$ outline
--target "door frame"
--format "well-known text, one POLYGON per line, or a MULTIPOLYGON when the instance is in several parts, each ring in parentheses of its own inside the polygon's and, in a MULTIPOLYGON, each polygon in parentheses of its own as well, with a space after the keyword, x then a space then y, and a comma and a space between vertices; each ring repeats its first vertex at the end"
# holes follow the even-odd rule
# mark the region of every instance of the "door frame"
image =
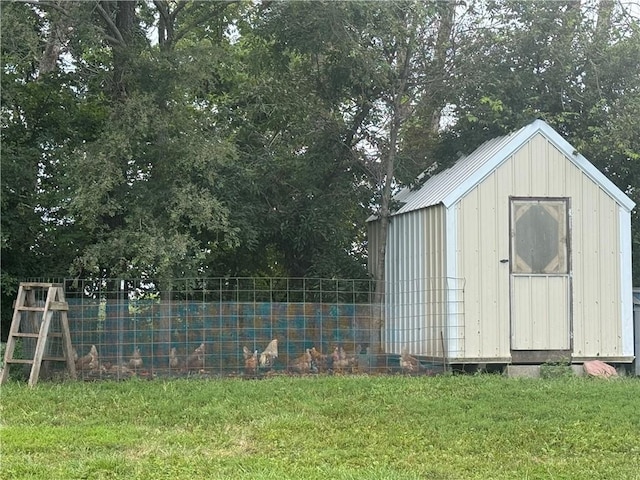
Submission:
MULTIPOLYGON (((516 196, 509 196, 508 220, 509 232, 509 324, 510 328, 509 343, 513 363, 540 363, 570 359, 574 349, 573 318, 573 269, 572 246, 572 206, 570 197, 516 196), (566 262, 567 274, 558 274, 558 276, 567 276, 567 296, 568 349, 519 350, 513 349, 514 315, 514 277, 519 274, 514 272, 514 240, 513 209, 514 201, 524 201, 539 202, 552 201, 565 203, 566 241, 566 262)), ((550 274, 532 274, 528 276, 550 276, 550 274)))

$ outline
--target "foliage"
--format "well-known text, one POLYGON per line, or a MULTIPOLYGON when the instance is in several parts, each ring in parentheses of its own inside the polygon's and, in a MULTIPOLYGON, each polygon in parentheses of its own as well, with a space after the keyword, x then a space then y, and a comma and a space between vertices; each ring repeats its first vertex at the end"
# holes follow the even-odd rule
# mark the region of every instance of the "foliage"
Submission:
POLYGON ((571 377, 575 375, 572 368, 571 363, 571 358, 565 359, 560 359, 556 361, 552 361, 543 363, 540 367, 540 376, 543 378, 562 378, 571 377))
POLYGON ((41 384, 31 391, 24 384, 10 383, 3 387, 2 418, 3 472, 13 478, 139 478, 184 479, 200 476, 208 478, 388 478, 407 479, 430 478, 472 479, 545 478, 636 478, 640 464, 637 410, 640 384, 635 378, 606 381, 584 379, 508 379, 493 375, 433 377, 364 377, 274 378, 257 382, 240 380, 145 382, 41 384))

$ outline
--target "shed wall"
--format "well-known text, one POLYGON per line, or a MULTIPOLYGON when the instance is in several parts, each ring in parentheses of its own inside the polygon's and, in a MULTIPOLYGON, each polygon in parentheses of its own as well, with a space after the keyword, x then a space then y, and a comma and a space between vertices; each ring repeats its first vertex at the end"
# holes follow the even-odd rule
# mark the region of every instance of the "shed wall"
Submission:
POLYGON ((510 317, 509 264, 499 260, 509 258, 509 197, 570 197, 571 219, 571 251, 573 282, 573 295, 571 303, 573 318, 573 353, 575 358, 590 357, 619 357, 623 356, 620 290, 621 276, 620 260, 621 256, 619 214, 618 203, 570 161, 543 134, 537 134, 453 206, 457 217, 456 262, 459 276, 465 278, 465 349, 462 357, 496 359, 510 357, 510 317))
POLYGON ((441 332, 445 330, 446 301, 447 297, 445 273, 445 231, 444 227, 445 213, 443 206, 436 206, 431 208, 419 210, 394 217, 390 223, 385 263, 386 277, 386 320, 384 334, 385 350, 390 353, 400 353, 405 346, 410 353, 429 356, 442 356, 441 332))

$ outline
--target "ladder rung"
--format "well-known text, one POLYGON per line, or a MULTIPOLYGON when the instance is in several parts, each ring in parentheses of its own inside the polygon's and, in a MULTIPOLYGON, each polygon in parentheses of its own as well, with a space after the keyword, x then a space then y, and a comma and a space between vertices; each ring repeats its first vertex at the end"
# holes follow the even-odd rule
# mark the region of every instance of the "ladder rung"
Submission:
POLYGON ((12 363, 19 364, 33 364, 35 360, 31 359, 7 359, 6 362, 8 364, 12 363))
POLYGON ((64 357, 48 356, 44 356, 42 360, 45 361, 62 361, 66 362, 68 360, 64 357))
POLYGON ((41 282, 21 282, 20 286, 22 286, 24 290, 25 289, 36 288, 41 288, 60 287, 63 285, 59 283, 41 282))
MULTIPOLYGON (((68 304, 65 302, 52 301, 54 302, 50 302, 49 311, 68 311, 68 304)), ((18 306, 16 310, 23 311, 27 311, 44 312, 45 308, 44 306, 36 306, 38 307, 30 306, 18 306)))
MULTIPOLYGON (((38 338, 40 335, 37 333, 27 333, 20 332, 10 335, 14 337, 33 338, 38 338)), ((60 338, 62 337, 62 333, 58 332, 49 332, 47 336, 50 337, 56 338, 60 338)))

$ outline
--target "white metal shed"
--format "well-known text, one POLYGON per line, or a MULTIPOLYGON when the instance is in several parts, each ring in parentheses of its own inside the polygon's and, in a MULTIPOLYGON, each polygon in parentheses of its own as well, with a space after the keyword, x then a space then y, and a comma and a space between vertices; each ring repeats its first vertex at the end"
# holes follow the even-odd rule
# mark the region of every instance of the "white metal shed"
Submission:
MULTIPOLYGON (((451 363, 536 363, 563 358, 577 362, 593 359, 630 364, 634 357, 633 307, 631 261, 631 211, 636 204, 544 121, 539 120, 509 135, 490 140, 446 170, 430 177, 418 190, 404 189, 394 197, 402 205, 392 216, 387 237, 384 345, 387 353, 400 353, 405 346, 413 354, 445 359, 451 363)), ((378 222, 372 217, 369 222, 369 266, 376 265, 378 222)))

